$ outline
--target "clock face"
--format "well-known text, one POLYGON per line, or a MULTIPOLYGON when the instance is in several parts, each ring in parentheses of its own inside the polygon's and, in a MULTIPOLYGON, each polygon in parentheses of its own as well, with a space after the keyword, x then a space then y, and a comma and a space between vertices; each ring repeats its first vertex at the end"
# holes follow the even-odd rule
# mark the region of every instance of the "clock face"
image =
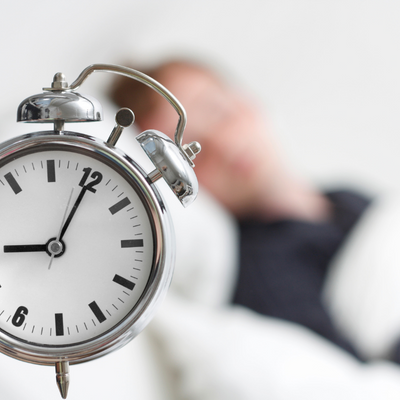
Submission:
POLYGON ((40 151, 36 148, 21 151, 21 155, 4 158, 0 165, 0 320, 0 331, 16 339, 34 345, 59 347, 74 345, 96 338, 115 327, 131 314, 146 289, 153 268, 155 251, 154 224, 140 191, 125 173, 120 174, 111 161, 103 162, 93 153, 68 147, 54 146, 40 151))

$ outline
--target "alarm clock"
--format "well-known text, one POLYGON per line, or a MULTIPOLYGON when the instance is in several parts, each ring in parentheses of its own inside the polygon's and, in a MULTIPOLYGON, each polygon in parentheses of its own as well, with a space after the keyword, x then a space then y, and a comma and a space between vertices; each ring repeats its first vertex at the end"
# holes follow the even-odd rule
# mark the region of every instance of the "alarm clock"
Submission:
POLYGON ((26 134, 0 144, 0 352, 25 362, 55 366, 57 383, 62 397, 66 399, 69 385, 69 365, 90 361, 120 348, 140 333, 152 317, 166 292, 172 277, 175 248, 173 227, 166 204, 156 182, 162 177, 182 204, 187 207, 196 197, 199 188, 192 163, 201 146, 196 141, 183 146, 182 139, 186 123, 186 113, 179 101, 158 82, 138 71, 117 65, 95 64, 86 68, 70 86, 61 72, 56 74, 50 87, 44 88, 44 92, 27 98, 18 106, 17 121, 34 123, 51 123, 53 129, 26 134), (114 128, 105 142, 95 137, 65 130, 65 123, 103 120, 99 101, 75 92, 89 75, 100 71, 118 74, 134 79, 150 87, 166 99, 179 115, 174 141, 155 129, 142 132, 136 138, 144 152, 154 164, 154 170, 147 172, 117 146, 123 130, 134 122, 134 112, 125 108, 118 111, 114 128))

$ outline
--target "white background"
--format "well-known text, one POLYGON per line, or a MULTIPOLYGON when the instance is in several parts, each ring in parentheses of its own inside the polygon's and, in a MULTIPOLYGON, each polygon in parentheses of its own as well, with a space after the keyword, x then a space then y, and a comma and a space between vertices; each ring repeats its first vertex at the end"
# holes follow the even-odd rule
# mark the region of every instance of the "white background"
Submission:
MULTIPOLYGON (((40 126, 15 126, 16 105, 24 98, 40 91, 42 87, 50 85, 54 72, 63 71, 71 83, 87 65, 94 63, 123 63, 127 60, 146 61, 182 54, 204 58, 228 70, 231 76, 258 98, 269 117, 291 163, 300 172, 319 185, 328 186, 343 184, 360 187, 371 192, 380 192, 397 188, 400 177, 400 55, 400 2, 393 0, 304 1, 276 0, 217 0, 187 1, 116 0, 109 2, 71 0, 62 2, 53 0, 3 1, 0 7, 0 42, 2 91, 0 114, 0 138, 6 138, 20 132, 39 130, 40 126)), ((97 74, 81 88, 82 93, 93 94, 106 89, 108 80, 103 74, 97 74)), ((104 131, 107 137, 113 123, 113 115, 105 115, 104 131)), ((74 130, 85 131, 85 126, 74 126, 74 130)))

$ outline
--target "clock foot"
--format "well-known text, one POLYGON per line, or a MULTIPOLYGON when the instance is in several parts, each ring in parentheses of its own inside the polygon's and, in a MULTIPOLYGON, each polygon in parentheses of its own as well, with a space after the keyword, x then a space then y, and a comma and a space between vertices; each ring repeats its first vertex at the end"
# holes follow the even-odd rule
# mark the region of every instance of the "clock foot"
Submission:
POLYGON ((55 364, 56 372, 56 377, 57 385, 60 391, 61 397, 64 399, 68 398, 67 397, 70 379, 69 378, 69 362, 64 361, 60 361, 55 364))

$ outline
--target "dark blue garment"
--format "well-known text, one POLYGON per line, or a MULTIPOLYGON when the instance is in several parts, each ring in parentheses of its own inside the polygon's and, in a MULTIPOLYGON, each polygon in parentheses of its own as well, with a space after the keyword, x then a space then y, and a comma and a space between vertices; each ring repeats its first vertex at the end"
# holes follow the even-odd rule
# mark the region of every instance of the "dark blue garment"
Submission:
POLYGON ((240 221, 240 270, 233 302, 247 307, 261 314, 294 322, 307 327, 354 354, 355 353, 350 344, 345 341, 333 326, 332 322, 321 301, 321 294, 328 265, 352 228, 370 202, 360 195, 350 192, 341 191, 327 194, 333 205, 333 217, 329 222, 315 223, 293 220, 286 220, 270 223, 252 220, 240 221))

